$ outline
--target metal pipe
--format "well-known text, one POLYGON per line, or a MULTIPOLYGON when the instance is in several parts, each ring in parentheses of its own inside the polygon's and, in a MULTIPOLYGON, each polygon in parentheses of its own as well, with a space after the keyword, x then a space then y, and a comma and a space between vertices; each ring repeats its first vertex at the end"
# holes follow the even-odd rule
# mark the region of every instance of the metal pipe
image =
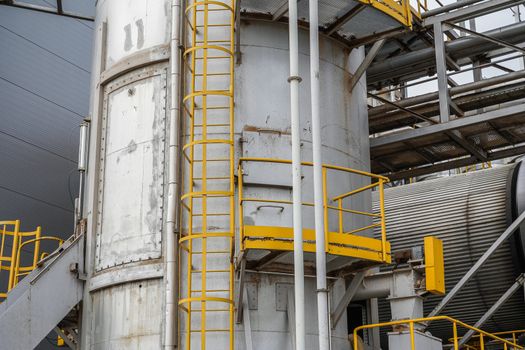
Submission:
POLYGON ((302 220, 301 161, 300 121, 299 110, 299 85, 301 81, 299 74, 298 26, 298 19, 297 0, 289 0, 289 8, 288 12, 289 22, 289 40, 290 76, 288 79, 290 86, 290 100, 292 151, 293 204, 294 257, 295 328, 295 340, 296 350, 304 350, 306 334, 305 325, 304 267, 303 236, 302 220))
MULTIPOLYGON (((81 220, 83 217, 83 212, 85 192, 84 190, 85 184, 85 175, 87 168, 88 139, 89 125, 89 120, 84 120, 80 126, 79 150, 78 159, 79 182, 78 209, 78 215, 77 220, 81 220)), ((75 221, 75 226, 77 223, 75 221)))
POLYGON ((316 265, 317 287, 318 318, 319 350, 328 350, 330 342, 329 335, 328 295, 326 275, 326 264, 325 233, 324 210, 323 205, 324 201, 323 180, 322 158, 321 151, 322 146, 321 141, 321 130, 319 100, 320 91, 319 62, 319 35, 318 12, 318 0, 309 0, 309 14, 310 28, 309 32, 310 46, 310 67, 311 101, 312 139, 313 163, 314 191, 314 206, 316 249, 316 265))
POLYGON ((483 265, 492 255, 519 227, 525 219, 525 210, 502 234, 478 260, 453 288, 432 311, 427 317, 432 317, 438 315, 448 304, 479 270, 483 265))
MULTIPOLYGON (((455 87, 449 88, 449 93, 451 97, 459 94, 477 90, 495 85, 509 82, 515 80, 525 78, 525 70, 497 76, 492 78, 465 84, 455 87)), ((408 108, 416 105, 436 100, 439 96, 439 92, 425 94, 395 102, 399 106, 408 108)), ((371 108, 369 111, 369 116, 372 117, 378 115, 384 116, 384 113, 398 109, 398 108, 388 105, 382 105, 382 106, 371 108)))
MULTIPOLYGON (((402 81, 412 80, 422 76, 428 75, 428 69, 435 67, 434 53, 434 49, 429 47, 399 56, 371 65, 367 71, 367 83, 372 84, 388 79, 392 79, 398 77, 402 77, 402 81)), ((482 38, 467 36, 445 43, 446 52, 457 61, 500 48, 497 44, 488 41, 482 38)), ((488 31, 482 33, 496 39, 503 40, 513 44, 521 44, 525 39, 525 22, 520 22, 504 27, 488 31)), ((462 65, 471 63, 470 59, 458 63, 462 65)))
POLYGON ((180 46, 181 0, 172 0, 171 7, 171 28, 170 59, 170 101, 168 163, 168 178, 167 213, 165 236, 166 240, 165 263, 165 310, 164 349, 175 349, 177 340, 176 331, 177 327, 176 306, 177 292, 176 284, 177 278, 176 273, 177 251, 176 247, 177 215, 176 215, 178 192, 178 163, 180 106, 179 107, 180 83, 180 74, 181 68, 179 47, 180 46))
POLYGON ((453 10, 473 4, 483 1, 484 0, 462 0, 464 1, 459 1, 431 10, 422 13, 422 18, 426 18, 430 17, 453 10))

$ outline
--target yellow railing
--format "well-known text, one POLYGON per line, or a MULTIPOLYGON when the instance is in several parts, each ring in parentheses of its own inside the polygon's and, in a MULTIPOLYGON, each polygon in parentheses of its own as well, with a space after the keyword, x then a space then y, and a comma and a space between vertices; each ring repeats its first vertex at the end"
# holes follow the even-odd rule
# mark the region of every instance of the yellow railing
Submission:
MULTIPOLYGON (((342 246, 348 244, 353 246, 351 252, 366 250, 378 253, 379 258, 374 260, 390 263, 390 244, 387 242, 384 199, 384 184, 390 180, 386 177, 359 170, 339 166, 323 164, 322 169, 323 203, 326 252, 345 256, 342 246), (370 184, 333 196, 329 196, 328 171, 358 175, 370 180, 370 184), (380 199, 380 207, 379 212, 371 212, 344 207, 344 200, 362 192, 370 191, 377 188, 380 199), (345 230, 345 223, 344 216, 349 214, 363 216, 376 219, 377 222, 351 230, 345 230), (381 239, 379 240, 353 235, 360 232, 375 228, 381 227, 381 239), (337 212, 337 232, 330 232, 329 212, 337 212)), ((247 246, 247 239, 254 238, 264 240, 265 232, 267 239, 274 240, 279 238, 286 239, 286 245, 281 245, 285 250, 292 249, 291 232, 286 233, 286 228, 277 228, 273 230, 269 227, 264 227, 260 230, 253 226, 249 226, 253 235, 247 235, 243 219, 244 203, 250 202, 291 205, 293 201, 270 198, 263 198, 245 197, 243 193, 243 164, 249 162, 281 164, 291 164, 291 160, 268 158, 251 158, 245 157, 239 159, 238 176, 238 201, 241 244, 241 250, 245 250, 247 246)), ((315 236, 313 230, 305 230, 305 251, 315 250, 315 236)), ((312 167, 314 163, 308 162, 301 162, 304 167, 312 167)), ((302 202, 303 206, 314 207, 312 202, 302 202)), ((267 241, 266 246, 272 247, 267 241)), ((280 248, 274 245, 275 250, 280 248)), ((365 257, 374 255, 363 255, 365 257)))
POLYGON ((412 27, 412 12, 409 0, 359 0, 361 3, 368 4, 392 17, 404 25, 408 27, 412 27))
POLYGON ((0 276, 3 271, 7 271, 7 277, 1 281, 2 285, 0 288, 0 299, 5 299, 9 291, 13 289, 22 277, 28 274, 35 269, 39 261, 44 258, 47 253, 41 251, 40 242, 43 240, 51 240, 58 241, 60 246, 63 241, 57 237, 45 236, 41 236, 41 227, 37 227, 36 230, 28 232, 20 232, 20 220, 13 220, 11 221, 0 221, 0 276), (31 265, 22 265, 22 252, 29 252, 22 248, 32 244, 34 245, 33 250, 28 253, 32 254, 31 265))
POLYGON ((17 285, 21 277, 25 276, 31 273, 37 266, 39 261, 49 254, 45 252, 41 252, 40 247, 40 241, 54 241, 58 242, 58 246, 63 245, 63 240, 57 237, 49 236, 40 236, 40 227, 37 227, 38 235, 34 238, 21 243, 18 247, 17 256, 16 254, 15 262, 14 283, 13 287, 17 285), (31 265, 21 266, 21 254, 24 247, 31 244, 34 244, 33 258, 31 265))
MULTIPOLYGON (((415 342, 415 324, 423 324, 434 321, 446 321, 452 324, 453 337, 451 338, 452 348, 453 350, 468 349, 464 344, 461 348, 459 342, 463 336, 458 334, 458 327, 474 331, 479 339, 480 345, 479 350, 485 350, 485 343, 489 341, 498 343, 503 345, 503 350, 509 350, 524 349, 524 347, 508 340, 502 338, 495 334, 492 334, 464 323, 448 316, 434 316, 436 317, 431 317, 407 320, 403 320, 359 326, 354 329, 353 335, 353 339, 357 339, 358 332, 367 329, 395 326, 407 326, 409 331, 410 341, 411 346, 409 350, 427 350, 425 349, 416 349, 415 342)), ((358 350, 358 342, 354 340, 353 349, 358 350)))
MULTIPOLYGON (((512 339, 512 343, 517 343, 519 336, 525 334, 525 329, 520 329, 522 330, 505 331, 492 333, 492 334, 505 339, 512 339)), ((471 342, 470 340, 468 344, 465 344, 465 348, 468 350, 482 350, 480 346, 480 336, 478 335, 473 335, 471 342)))

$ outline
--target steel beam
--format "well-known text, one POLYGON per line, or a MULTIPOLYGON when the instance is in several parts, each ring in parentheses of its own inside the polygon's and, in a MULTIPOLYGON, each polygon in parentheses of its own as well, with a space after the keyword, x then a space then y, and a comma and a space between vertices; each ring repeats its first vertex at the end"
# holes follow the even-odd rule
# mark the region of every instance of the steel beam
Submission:
MULTIPOLYGON (((452 160, 441 162, 428 166, 422 166, 401 171, 395 172, 391 172, 388 176, 391 181, 409 178, 412 177, 421 176, 447 170, 454 169, 478 163, 480 161, 474 156, 469 157, 457 158, 452 160)), ((517 147, 512 147, 497 151, 489 152, 487 156, 487 161, 492 161, 525 153, 525 146, 519 146, 517 147)))
POLYGON ((439 96, 440 122, 443 123, 448 122, 450 118, 450 108, 449 104, 450 98, 448 87, 445 47, 443 33, 443 28, 441 23, 434 23, 434 36, 435 48, 436 68, 439 96))
POLYGON ((381 39, 373 44, 373 45, 369 51, 366 56, 357 69, 355 73, 350 80, 349 85, 349 92, 353 91, 354 88, 374 59, 386 41, 386 39, 381 39))
POLYGON ((491 36, 468 29, 461 27, 460 27, 449 22, 447 22, 443 25, 446 27, 459 28, 463 31, 471 35, 476 36, 491 42, 508 48, 514 50, 518 51, 525 54, 525 50, 520 47, 512 44, 500 39, 497 39, 491 36))
POLYGON ((345 293, 337 305, 335 309, 331 314, 331 326, 334 330, 336 326, 341 317, 344 313, 355 294, 362 283, 365 276, 366 272, 360 272, 355 275, 350 284, 346 290, 345 293))
POLYGON ((365 4, 359 3, 344 14, 338 18, 325 29, 324 32, 327 35, 331 35, 336 32, 340 28, 358 14, 365 8, 365 4))
MULTIPOLYGON (((288 8, 289 1, 287 0, 283 0, 285 1, 282 1, 278 8, 272 15, 272 21, 279 21, 287 12, 288 14, 289 6, 288 8)), ((300 0, 296 1, 299 2, 300 0)))
POLYGON ((494 0, 481 2, 476 0, 461 3, 469 5, 459 9, 445 13, 445 14, 428 17, 424 19, 423 26, 430 26, 438 23, 447 21, 458 22, 483 15, 519 5, 525 2, 525 0, 494 0))
POLYGON ((497 239, 481 257, 477 261, 461 279, 445 297, 440 302, 427 317, 432 317, 438 315, 453 299, 472 278, 474 277, 484 264, 501 245, 517 230, 523 221, 525 221, 525 210, 497 239))
MULTIPOLYGON (((517 292, 523 285, 525 281, 525 275, 521 274, 516 280, 515 282, 492 306, 474 325, 475 328, 481 329, 488 319, 492 317, 505 302, 517 292)), ((474 335, 475 331, 469 329, 465 334, 460 340, 458 344, 460 348, 470 340, 473 335, 474 335)))
POLYGON ((451 139, 477 158, 479 160, 483 162, 488 160, 488 155, 484 150, 477 146, 472 143, 468 140, 457 130, 454 130, 445 132, 451 139))
POLYGON ((514 106, 508 107, 471 116, 452 120, 446 123, 437 124, 388 135, 370 139, 370 148, 375 148, 399 142, 403 142, 422 137, 470 126, 481 123, 488 122, 503 118, 514 116, 525 116, 525 111, 523 105, 516 105, 514 106))

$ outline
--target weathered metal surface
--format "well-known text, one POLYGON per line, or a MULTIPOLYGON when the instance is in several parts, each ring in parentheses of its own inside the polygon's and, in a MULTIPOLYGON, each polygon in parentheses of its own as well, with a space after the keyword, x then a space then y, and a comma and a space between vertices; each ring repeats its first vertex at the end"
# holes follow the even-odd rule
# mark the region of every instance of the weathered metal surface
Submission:
POLYGON ((136 0, 122 1, 97 1, 91 106, 91 130, 85 207, 88 222, 87 261, 87 280, 84 296, 81 341, 82 349, 160 349, 164 312, 163 230, 165 215, 165 175, 167 165, 165 161, 167 120, 166 116, 167 66, 170 25, 170 0, 147 2, 136 0))
MULTIPOLYGON (((385 201, 387 216, 387 233, 393 250, 408 248, 415 245, 422 244, 424 236, 433 235, 443 240, 444 248, 446 290, 450 290, 505 229, 509 223, 510 199, 509 184, 511 172, 515 170, 513 164, 492 169, 473 172, 450 177, 420 182, 415 184, 393 188, 385 191, 385 201)), ((473 325, 513 283, 518 273, 512 257, 511 247, 508 241, 500 248, 473 279, 445 309, 442 313, 473 325)), ((484 330, 491 331, 499 331, 523 328, 525 318, 525 309, 522 295, 518 293, 505 304, 485 325, 484 330)), ((449 325, 434 323, 429 330, 438 337, 447 337, 452 333, 449 325)), ((425 303, 425 314, 431 311, 440 299, 440 296, 430 296, 425 303)), ((381 303, 381 321, 387 321, 390 316, 386 303, 381 303)))
POLYGON ((99 189, 101 194, 99 202, 99 219, 97 231, 96 271, 122 264, 158 258, 161 256, 161 237, 163 218, 164 144, 165 134, 165 92, 166 76, 162 67, 143 69, 120 78, 106 87, 106 96, 104 101, 102 137, 99 189))

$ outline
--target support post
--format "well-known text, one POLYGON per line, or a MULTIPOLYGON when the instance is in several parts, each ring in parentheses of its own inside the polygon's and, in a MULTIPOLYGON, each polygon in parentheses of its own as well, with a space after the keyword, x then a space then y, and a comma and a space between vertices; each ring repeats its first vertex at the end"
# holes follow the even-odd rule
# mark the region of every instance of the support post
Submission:
POLYGON ((343 314, 360 286, 365 276, 365 272, 358 272, 354 277, 350 283, 343 296, 337 305, 334 312, 331 315, 331 324, 333 330, 343 314))
POLYGON ((309 0, 309 16, 310 28, 309 32, 310 46, 310 70, 311 92, 311 105, 313 166, 314 188, 314 206, 316 249, 316 266, 317 296, 318 316, 319 350, 326 350, 330 349, 328 306, 328 293, 326 277, 326 247, 324 213, 323 175, 321 150, 322 146, 321 139, 321 128, 319 103, 320 85, 319 54, 318 0, 309 0))
POLYGON ((463 277, 432 311, 427 317, 432 317, 438 315, 470 280, 479 270, 483 265, 492 255, 519 227, 525 219, 525 210, 503 233, 491 246, 478 260, 463 277))
POLYGON ((302 226, 302 204, 301 181, 301 152, 299 102, 299 84, 301 80, 299 73, 298 29, 298 19, 297 0, 289 0, 288 6, 289 28, 289 33, 290 77, 287 79, 290 84, 291 126, 292 150, 293 203, 294 258, 295 327, 295 350, 304 350, 306 334, 305 327, 304 275, 303 231, 302 226))
POLYGON ((438 22, 434 24, 434 27, 435 56, 436 60, 436 70, 438 85, 439 97, 440 119, 440 123, 448 122, 450 113, 449 104, 449 95, 447 77, 447 73, 445 49, 442 23, 438 22))

